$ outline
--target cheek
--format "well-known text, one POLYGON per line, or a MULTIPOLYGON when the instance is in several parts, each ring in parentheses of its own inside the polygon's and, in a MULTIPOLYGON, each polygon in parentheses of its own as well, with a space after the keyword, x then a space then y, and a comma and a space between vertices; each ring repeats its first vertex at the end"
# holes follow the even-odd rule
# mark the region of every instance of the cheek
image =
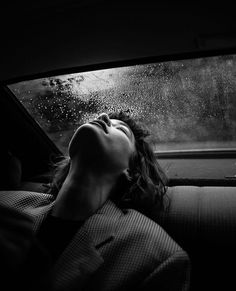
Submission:
POLYGON ((113 143, 111 149, 111 154, 113 154, 115 155, 117 159, 126 164, 126 166, 128 166, 131 155, 134 153, 134 148, 130 141, 125 137, 118 137, 118 138, 113 140, 113 143))
POLYGON ((133 151, 132 147, 130 143, 122 141, 124 142, 122 143, 121 143, 120 147, 120 151, 122 155, 126 156, 128 158, 130 157, 133 152, 133 151))

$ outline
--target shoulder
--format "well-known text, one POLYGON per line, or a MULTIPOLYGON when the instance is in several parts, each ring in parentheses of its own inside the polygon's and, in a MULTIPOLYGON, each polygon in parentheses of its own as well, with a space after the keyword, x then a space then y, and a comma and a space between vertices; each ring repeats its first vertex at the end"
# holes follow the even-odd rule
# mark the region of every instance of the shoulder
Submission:
POLYGON ((38 206, 48 203, 52 202, 54 199, 53 195, 42 193, 29 191, 19 190, 10 190, 6 191, 0 191, 0 196, 1 198, 0 203, 1 205, 17 207, 18 208, 23 208, 28 206, 29 205, 37 207, 38 206))
POLYGON ((45 213, 52 207, 54 199, 55 199, 52 195, 43 193, 34 192, 28 191, 17 190, 13 191, 0 191, 0 206, 10 207, 10 208, 26 214, 32 217, 32 218, 37 217, 39 217, 45 213))
POLYGON ((106 207, 111 211, 106 211, 106 215, 108 215, 109 219, 112 223, 115 230, 117 241, 121 244, 127 244, 127 242, 133 247, 138 247, 144 252, 149 253, 155 256, 161 257, 161 260, 164 260, 176 253, 183 254, 183 257, 188 256, 185 252, 168 234, 160 225, 146 216, 135 210, 131 209, 120 209, 111 202, 109 202, 106 207))
POLYGON ((135 236, 142 240, 147 241, 149 246, 158 249, 166 249, 169 253, 173 253, 181 250, 180 246, 176 243, 160 225, 151 219, 139 212, 135 210, 131 209, 124 210, 124 214, 120 220, 121 228, 120 226, 120 231, 122 231, 122 225, 126 225, 126 230, 129 230, 130 235, 135 236))
MULTIPOLYGON (((109 201, 97 211, 86 224, 89 233, 95 242, 99 242, 96 246, 97 251, 102 255, 104 263, 97 274, 97 278, 104 276, 106 282, 110 281, 115 282, 120 286, 124 284, 141 288, 140 290, 156 290, 156 286, 161 287, 158 289, 163 289, 163 286, 173 284, 172 288, 167 290, 176 290, 178 289, 173 286, 179 282, 185 281, 188 273, 189 259, 186 253, 167 233, 162 227, 152 220, 135 210, 131 209, 119 209, 113 202, 109 201)), ((184 290, 180 288, 177 290, 184 290)))

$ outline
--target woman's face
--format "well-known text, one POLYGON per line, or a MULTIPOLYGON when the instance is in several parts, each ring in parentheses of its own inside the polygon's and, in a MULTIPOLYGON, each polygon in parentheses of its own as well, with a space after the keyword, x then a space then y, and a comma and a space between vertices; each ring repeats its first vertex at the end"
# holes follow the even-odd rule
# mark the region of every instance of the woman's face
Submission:
POLYGON ((69 155, 73 160, 73 156, 79 156, 80 160, 85 161, 87 166, 98 168, 102 171, 121 172, 129 166, 129 161, 131 156, 135 151, 135 139, 133 133, 126 123, 117 119, 110 119, 107 114, 103 113, 96 119, 79 127, 73 136, 69 145, 69 155))

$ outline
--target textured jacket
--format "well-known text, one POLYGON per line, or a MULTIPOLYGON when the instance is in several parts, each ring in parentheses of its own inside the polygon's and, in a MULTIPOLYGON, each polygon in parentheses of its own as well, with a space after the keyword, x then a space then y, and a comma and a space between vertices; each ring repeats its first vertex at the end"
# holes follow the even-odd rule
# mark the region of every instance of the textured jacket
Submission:
MULTIPOLYGON (((123 210, 119 209, 112 201, 108 200, 96 213, 89 217, 82 226, 76 233, 71 241, 55 263, 52 272, 52 289, 56 291, 85 290, 108 291, 123 290, 168 290, 172 291, 179 290, 188 290, 189 286, 190 263, 188 256, 171 238, 158 224, 136 211, 131 209, 123 210)), ((32 227, 35 234, 37 233, 42 223, 53 206, 54 202, 54 197, 48 194, 39 193, 24 191, 0 191, 0 203, 6 206, 13 207, 31 216, 33 222, 32 227)))

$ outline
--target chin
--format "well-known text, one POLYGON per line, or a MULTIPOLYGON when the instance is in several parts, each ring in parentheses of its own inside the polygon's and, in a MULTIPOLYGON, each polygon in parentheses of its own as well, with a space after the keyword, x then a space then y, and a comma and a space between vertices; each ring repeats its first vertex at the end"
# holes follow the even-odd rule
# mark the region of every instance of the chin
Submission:
POLYGON ((90 124, 84 124, 77 129, 70 142, 69 147, 69 153, 70 157, 73 157, 76 153, 81 154, 85 156, 86 157, 96 157, 96 159, 98 155, 103 155, 105 146, 106 144, 104 137, 104 132, 99 128, 94 125, 90 124))

